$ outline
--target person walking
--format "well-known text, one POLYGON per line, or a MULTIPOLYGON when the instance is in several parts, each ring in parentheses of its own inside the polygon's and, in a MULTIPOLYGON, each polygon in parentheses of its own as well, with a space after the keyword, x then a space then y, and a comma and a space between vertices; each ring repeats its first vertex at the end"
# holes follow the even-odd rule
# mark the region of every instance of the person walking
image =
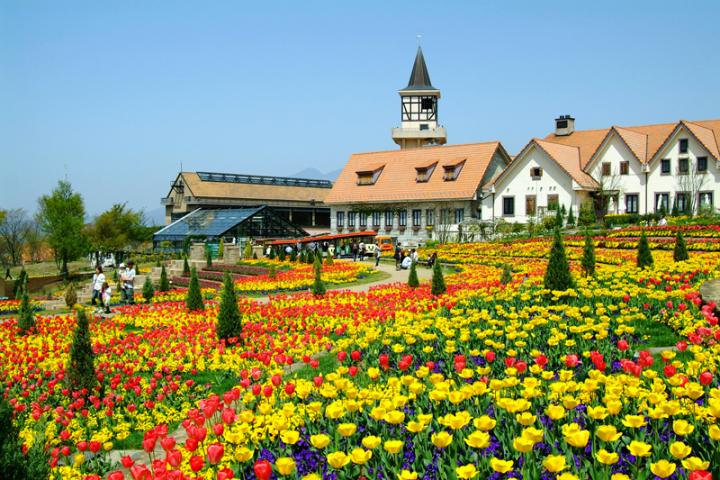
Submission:
POLYGON ((395 250, 394 257, 396 266, 396 270, 400 270, 400 264, 402 260, 402 249, 401 249, 399 244, 397 244, 395 250))
POLYGON ((103 284, 105 283, 106 279, 101 266, 97 265, 92 280, 92 284, 91 305, 96 306, 101 306, 102 302, 101 293, 103 284))
POLYGON ((364 261, 365 254, 366 252, 365 245, 363 241, 361 241, 358 246, 358 253, 360 261, 364 261))
POLYGON ((375 267, 378 267, 380 262, 381 255, 381 251, 379 243, 375 245, 375 253, 374 251, 375 258, 375 267))
POLYGON ((105 313, 107 314, 111 313, 109 305, 110 305, 111 295, 111 289, 108 282, 104 282, 102 286, 101 298, 105 313))
POLYGON ((122 278, 123 282, 123 289, 125 293, 125 300, 128 305, 134 305, 134 281, 136 274, 133 261, 129 261, 126 269, 124 274, 122 278))
POLYGON ((411 251, 410 255, 412 263, 417 263, 419 258, 419 254, 417 253, 416 249, 411 249, 411 251))
POLYGON ((353 260, 353 261, 357 261, 358 253, 358 245, 354 240, 351 245, 351 249, 353 260))

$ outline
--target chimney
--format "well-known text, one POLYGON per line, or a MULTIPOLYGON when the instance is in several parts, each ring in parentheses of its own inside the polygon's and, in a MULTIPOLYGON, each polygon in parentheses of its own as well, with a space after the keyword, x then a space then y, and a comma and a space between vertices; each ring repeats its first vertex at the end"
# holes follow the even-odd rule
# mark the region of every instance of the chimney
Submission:
POLYGON ((555 119, 556 125, 555 136, 568 136, 574 132, 574 123, 575 119, 570 115, 561 115, 555 119))

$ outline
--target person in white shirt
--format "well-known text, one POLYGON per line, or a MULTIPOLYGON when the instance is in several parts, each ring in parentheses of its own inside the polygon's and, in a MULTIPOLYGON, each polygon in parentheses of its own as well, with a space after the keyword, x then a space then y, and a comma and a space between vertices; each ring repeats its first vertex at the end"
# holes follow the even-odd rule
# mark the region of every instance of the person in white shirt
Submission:
POLYGON ((134 305, 134 280, 136 273, 133 261, 129 261, 126 269, 121 279, 123 284, 123 289, 125 293, 125 301, 130 305, 134 305))
POLYGON ((417 263, 419 258, 419 255, 416 249, 412 249, 411 252, 410 256, 412 263, 417 263))
POLYGON ((102 291, 101 295, 102 303, 105 309, 105 313, 110 313, 110 306, 109 308, 111 297, 111 289, 108 283, 104 282, 102 286, 102 291))
POLYGON ((98 265, 92 279, 92 286, 91 305, 96 306, 94 305, 102 304, 101 294, 102 288, 103 283, 105 283, 106 279, 101 266, 98 265))
POLYGON ((658 222, 658 226, 665 226, 667 225, 667 221, 663 215, 658 222))
POLYGON ((412 259, 410 255, 406 256, 405 256, 402 261, 400 267, 402 269, 409 269, 412 264, 412 259))

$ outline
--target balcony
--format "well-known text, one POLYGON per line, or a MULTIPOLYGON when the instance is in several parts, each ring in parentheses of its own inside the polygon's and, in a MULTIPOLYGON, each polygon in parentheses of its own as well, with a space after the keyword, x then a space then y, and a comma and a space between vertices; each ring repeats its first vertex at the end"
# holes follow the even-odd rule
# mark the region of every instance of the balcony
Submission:
POLYGON ((160 203, 161 201, 161 205, 174 205, 174 198, 172 197, 168 197, 164 198, 161 198, 160 203))

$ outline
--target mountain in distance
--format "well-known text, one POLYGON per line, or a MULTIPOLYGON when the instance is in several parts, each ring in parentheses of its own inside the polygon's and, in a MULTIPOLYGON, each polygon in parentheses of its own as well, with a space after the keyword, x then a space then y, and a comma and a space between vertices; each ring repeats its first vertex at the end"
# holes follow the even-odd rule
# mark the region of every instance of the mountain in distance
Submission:
POLYGON ((306 168, 296 173, 289 175, 289 177, 296 178, 315 179, 335 181, 342 169, 339 169, 324 173, 315 168, 311 167, 310 168, 306 168))

